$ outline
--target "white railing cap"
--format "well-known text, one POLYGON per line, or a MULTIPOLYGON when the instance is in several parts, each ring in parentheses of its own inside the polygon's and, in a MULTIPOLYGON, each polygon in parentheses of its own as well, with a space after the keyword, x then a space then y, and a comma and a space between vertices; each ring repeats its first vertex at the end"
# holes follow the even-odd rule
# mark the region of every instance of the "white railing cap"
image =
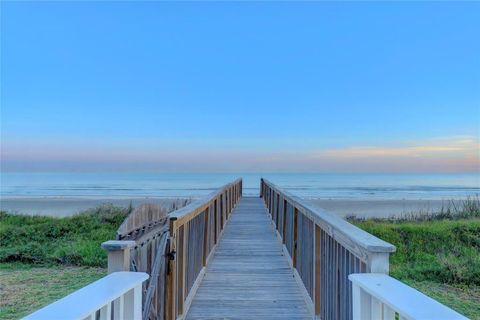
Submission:
POLYGON ((364 273, 362 274, 352 274, 348 277, 351 282, 361 288, 366 292, 391 308, 407 319, 432 320, 467 320, 469 319, 444 305, 409 286, 385 274, 371 273, 364 273))
POLYGON ((142 283, 149 278, 148 274, 141 272, 114 272, 100 279, 41 309, 22 319, 27 320, 52 320, 83 319, 110 302, 116 299, 142 283))

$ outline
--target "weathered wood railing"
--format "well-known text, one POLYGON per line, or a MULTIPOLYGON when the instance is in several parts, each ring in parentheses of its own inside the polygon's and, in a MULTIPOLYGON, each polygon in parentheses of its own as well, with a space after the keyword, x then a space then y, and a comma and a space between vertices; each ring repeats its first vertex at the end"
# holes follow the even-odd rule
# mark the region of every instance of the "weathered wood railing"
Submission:
POLYGON ((143 282, 148 279, 148 275, 144 273, 130 272, 115 272, 104 277, 37 311, 24 318, 24 320, 45 320, 60 319, 105 320, 140 319, 142 312, 142 298, 141 291, 143 282))
POLYGON ((238 179, 203 199, 197 201, 179 210, 172 212, 169 217, 170 241, 170 254, 175 257, 170 262, 169 273, 167 283, 168 288, 167 319, 175 319, 184 316, 188 310, 192 299, 203 276, 206 266, 215 246, 219 239, 225 224, 242 194, 242 180, 238 179))
POLYGON ((389 253, 396 251, 394 246, 356 227, 337 216, 313 205, 304 200, 281 189, 265 179, 261 179, 260 192, 275 224, 280 238, 284 244, 284 251, 290 258, 296 278, 304 286, 312 313, 324 320, 352 319, 352 286, 347 277, 353 273, 368 273, 372 272, 389 274, 389 253))
POLYGON ((222 187, 216 191, 205 197, 194 201, 185 206, 166 215, 162 208, 148 206, 139 208, 138 214, 148 219, 136 219, 135 214, 129 218, 131 222, 122 225, 117 236, 117 240, 107 241, 102 246, 108 250, 108 272, 127 270, 145 272, 150 275, 150 279, 144 285, 142 290, 143 302, 143 320, 152 319, 174 319, 181 318, 187 311, 196 288, 196 284, 200 283, 209 256, 217 243, 228 217, 241 196, 242 192, 242 180, 239 179, 222 187))
POLYGON ((191 199, 179 199, 174 201, 168 206, 160 206, 153 204, 145 204, 135 208, 124 221, 117 231, 117 241, 108 241, 101 246, 109 251, 109 262, 108 264, 109 272, 128 270, 138 272, 144 272, 150 275, 149 280, 144 283, 142 290, 143 312, 143 319, 164 319, 165 309, 165 291, 166 279, 169 231, 168 214, 191 203, 191 199))

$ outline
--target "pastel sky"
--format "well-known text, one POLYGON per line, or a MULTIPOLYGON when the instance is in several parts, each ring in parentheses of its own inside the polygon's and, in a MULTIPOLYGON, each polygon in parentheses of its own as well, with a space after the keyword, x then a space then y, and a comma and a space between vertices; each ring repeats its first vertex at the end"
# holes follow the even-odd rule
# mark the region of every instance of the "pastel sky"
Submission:
POLYGON ((480 2, 116 2, 15 2, 1 1, 1 171, 258 171, 323 172, 480 172, 480 2))

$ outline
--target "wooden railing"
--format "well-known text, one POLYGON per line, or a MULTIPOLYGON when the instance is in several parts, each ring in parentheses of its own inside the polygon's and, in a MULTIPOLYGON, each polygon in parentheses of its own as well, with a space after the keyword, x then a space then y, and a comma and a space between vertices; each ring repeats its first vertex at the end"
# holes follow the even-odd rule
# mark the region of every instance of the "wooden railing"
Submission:
POLYGON ((353 282, 353 319, 358 320, 393 320, 397 319, 406 320, 435 320, 439 319, 458 320, 468 320, 467 318, 433 299, 399 281, 384 274, 353 274, 348 277, 353 282))
POLYGON ((134 209, 127 217, 117 230, 117 240, 125 240, 138 239, 141 235, 149 232, 149 231, 165 224, 166 220, 168 214, 191 203, 191 199, 187 198, 188 199, 173 199, 169 205, 144 204, 134 209))
POLYGON ((179 210, 172 212, 169 217, 170 221, 169 227, 170 233, 170 255, 175 258, 170 261, 167 285, 168 289, 167 306, 167 319, 175 319, 184 316, 188 310, 193 297, 203 276, 207 264, 215 246, 218 242, 226 222, 242 194, 242 180, 238 179, 203 199, 198 200, 179 210))
POLYGON ((148 279, 148 275, 144 273, 130 272, 115 272, 82 288, 63 298, 35 312, 24 318, 24 320, 41 320, 64 319, 103 320, 137 319, 141 319, 142 309, 142 298, 141 291, 143 282, 148 279))
POLYGON ((119 232, 116 240, 107 241, 101 245, 108 250, 108 272, 127 270, 145 272, 150 275, 150 279, 142 287, 143 305, 143 320, 154 319, 166 319, 170 320, 180 318, 186 314, 197 287, 203 276, 205 267, 219 239, 225 224, 231 212, 242 195, 242 180, 239 179, 220 188, 206 197, 196 200, 181 208, 164 215, 158 208, 144 208, 138 212, 144 217, 150 217, 143 222, 133 217, 129 217, 134 223, 128 223, 119 232))
POLYGON ((266 205, 276 226, 278 234, 284 245, 284 250, 294 268, 295 276, 305 289, 305 294, 309 303, 312 313, 324 320, 352 319, 352 286, 347 277, 353 273, 389 273, 389 253, 396 251, 394 246, 358 228, 337 216, 311 204, 307 201, 279 188, 270 182, 262 178, 260 185, 260 194, 266 205))
POLYGON ((142 289, 143 313, 143 320, 152 319, 164 319, 165 311, 165 303, 166 279, 169 231, 169 218, 168 214, 179 208, 184 207, 192 201, 189 199, 179 199, 174 201, 168 206, 160 206, 153 204, 144 204, 134 209, 124 221, 117 231, 117 240, 123 241, 109 241, 103 244, 104 248, 109 250, 109 272, 128 270, 138 272, 144 272, 150 275, 149 280, 145 282, 142 289))

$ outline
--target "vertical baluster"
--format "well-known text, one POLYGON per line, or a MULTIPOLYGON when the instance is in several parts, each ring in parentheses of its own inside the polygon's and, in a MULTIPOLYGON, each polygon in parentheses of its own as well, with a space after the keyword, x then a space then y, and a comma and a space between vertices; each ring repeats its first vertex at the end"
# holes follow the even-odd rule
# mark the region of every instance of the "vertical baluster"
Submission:
POLYGON ((298 213, 296 208, 294 208, 293 225, 293 237, 292 250, 293 254, 292 255, 292 259, 293 267, 296 268, 297 264, 297 225, 298 213))
POLYGON ((321 292, 320 287, 321 289, 321 231, 320 226, 314 225, 315 230, 314 235, 315 239, 315 243, 314 250, 315 248, 314 261, 314 293, 315 301, 314 299, 315 310, 315 314, 318 318, 320 316, 321 304, 321 295, 320 297, 321 292))
MULTIPOLYGON (((371 306, 371 299, 370 295, 363 290, 356 284, 352 284, 352 285, 353 319, 358 320, 368 320, 372 319, 371 306)), ((374 318, 377 319, 382 319, 380 318, 374 318)))
POLYGON ((383 305, 380 300, 376 299, 374 296, 370 296, 371 306, 371 318, 374 319, 383 319, 383 305))
POLYGON ((209 252, 209 240, 210 238, 209 233, 210 231, 208 225, 209 227, 209 222, 210 206, 205 210, 204 215, 205 215, 204 226, 203 239, 204 237, 203 260, 203 266, 206 266, 206 262, 209 252))
POLYGON ((124 309, 123 311, 124 315, 124 319, 142 319, 142 287, 143 286, 139 285, 125 293, 124 298, 124 309))
POLYGON ((114 300, 113 305, 113 319, 116 320, 124 320, 124 295, 123 295, 118 298, 114 300))
POLYGON ((395 318, 395 311, 388 306, 384 304, 383 305, 383 320, 394 320, 395 318))
POLYGON ((101 308, 100 311, 100 320, 111 320, 111 303, 108 303, 108 304, 101 308))

